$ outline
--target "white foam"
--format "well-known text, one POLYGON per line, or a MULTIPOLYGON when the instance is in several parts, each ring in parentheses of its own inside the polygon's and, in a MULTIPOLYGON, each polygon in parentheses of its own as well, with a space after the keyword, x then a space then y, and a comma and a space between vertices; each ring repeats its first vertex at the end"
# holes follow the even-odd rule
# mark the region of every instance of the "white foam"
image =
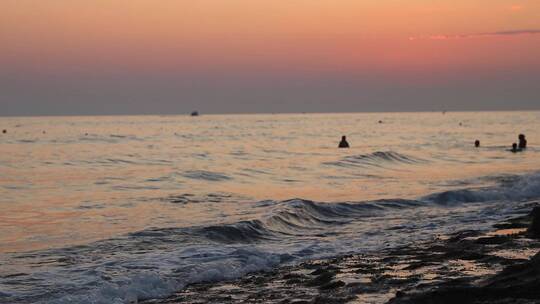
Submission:
MULTIPOLYGON (((129 277, 116 278, 114 283, 108 282, 95 277, 93 281, 98 282, 94 289, 84 289, 71 294, 66 294, 56 299, 46 299, 39 303, 66 304, 70 303, 85 304, 132 304, 145 299, 160 298, 165 297, 184 288, 185 285, 200 282, 213 282, 237 278, 254 271, 268 270, 282 262, 279 255, 264 252, 251 248, 239 248, 227 254, 207 262, 200 263, 194 260, 184 265, 183 270, 178 276, 174 275, 173 265, 168 265, 162 269, 169 268, 169 271, 146 271, 134 274, 129 277)), ((166 257, 161 261, 167 261, 166 257)), ((174 256, 174 253, 167 253, 174 256)))
POLYGON ((444 204, 451 204, 473 202, 483 202, 509 200, 515 201, 540 198, 540 173, 535 173, 531 174, 527 174, 517 177, 512 183, 489 187, 474 189, 453 190, 435 194, 429 195, 420 200, 444 204))

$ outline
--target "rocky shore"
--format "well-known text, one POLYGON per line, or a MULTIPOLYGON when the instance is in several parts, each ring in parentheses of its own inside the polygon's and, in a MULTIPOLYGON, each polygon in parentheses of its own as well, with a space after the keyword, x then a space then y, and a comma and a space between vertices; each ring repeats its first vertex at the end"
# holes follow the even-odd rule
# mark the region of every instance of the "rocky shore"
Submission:
POLYGON ((326 260, 313 260, 290 266, 284 266, 269 272, 254 273, 233 281, 215 283, 211 282, 194 284, 166 299, 144 301, 145 304, 186 303, 385 303, 393 304, 452 303, 498 304, 515 303, 540 303, 540 226, 540 207, 536 207, 540 202, 536 202, 529 215, 496 224, 491 232, 468 230, 460 231, 425 242, 383 250, 375 254, 354 254, 326 260))

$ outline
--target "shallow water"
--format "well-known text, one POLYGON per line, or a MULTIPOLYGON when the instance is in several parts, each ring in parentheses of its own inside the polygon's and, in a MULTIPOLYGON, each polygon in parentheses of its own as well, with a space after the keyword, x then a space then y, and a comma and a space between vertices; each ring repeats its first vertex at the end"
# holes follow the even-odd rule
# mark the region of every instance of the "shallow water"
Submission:
POLYGON ((246 273, 308 258, 371 250, 426 238, 457 229, 489 227, 495 221, 522 212, 528 201, 540 198, 540 150, 534 144, 540 142, 540 112, 480 112, 476 113, 399 113, 266 115, 143 116, 0 118, 0 128, 8 131, 0 136, 0 302, 21 303, 124 303, 130 300, 164 296, 192 282, 238 277, 246 273), (520 154, 506 151, 520 132, 526 134, 530 147, 520 154), (346 135, 352 149, 336 149, 341 135, 346 135), (481 148, 473 148, 474 139, 481 139, 481 148))

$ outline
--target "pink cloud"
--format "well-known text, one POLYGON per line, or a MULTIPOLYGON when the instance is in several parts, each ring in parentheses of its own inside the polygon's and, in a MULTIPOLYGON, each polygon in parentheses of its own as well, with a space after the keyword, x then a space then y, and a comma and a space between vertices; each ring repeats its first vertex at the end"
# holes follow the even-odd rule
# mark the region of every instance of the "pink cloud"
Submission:
POLYGON ((530 29, 526 30, 514 30, 508 31, 488 32, 482 33, 462 34, 452 35, 442 34, 436 35, 418 36, 414 36, 408 38, 412 41, 415 40, 438 40, 461 39, 467 39, 489 37, 510 36, 531 35, 535 35, 540 34, 540 29, 530 29))

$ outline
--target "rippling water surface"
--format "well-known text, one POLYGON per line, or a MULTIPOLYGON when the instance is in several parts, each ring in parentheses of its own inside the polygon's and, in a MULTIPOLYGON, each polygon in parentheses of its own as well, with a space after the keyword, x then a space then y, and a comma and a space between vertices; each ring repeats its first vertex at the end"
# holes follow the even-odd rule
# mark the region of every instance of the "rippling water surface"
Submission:
POLYGON ((165 296, 192 282, 232 278, 254 271, 311 258, 366 251, 427 238, 456 229, 489 227, 494 221, 523 212, 526 203, 540 198, 540 134, 540 112, 481 112, 477 113, 404 113, 267 115, 139 116, 0 118, 0 129, 8 130, 0 138, 0 303, 124 303, 141 299, 165 296), (513 153, 506 151, 520 133, 526 134, 530 146, 525 152, 513 153), (341 135, 347 135, 351 149, 336 149, 341 135), (481 148, 474 148, 474 139, 481 140, 481 148))

